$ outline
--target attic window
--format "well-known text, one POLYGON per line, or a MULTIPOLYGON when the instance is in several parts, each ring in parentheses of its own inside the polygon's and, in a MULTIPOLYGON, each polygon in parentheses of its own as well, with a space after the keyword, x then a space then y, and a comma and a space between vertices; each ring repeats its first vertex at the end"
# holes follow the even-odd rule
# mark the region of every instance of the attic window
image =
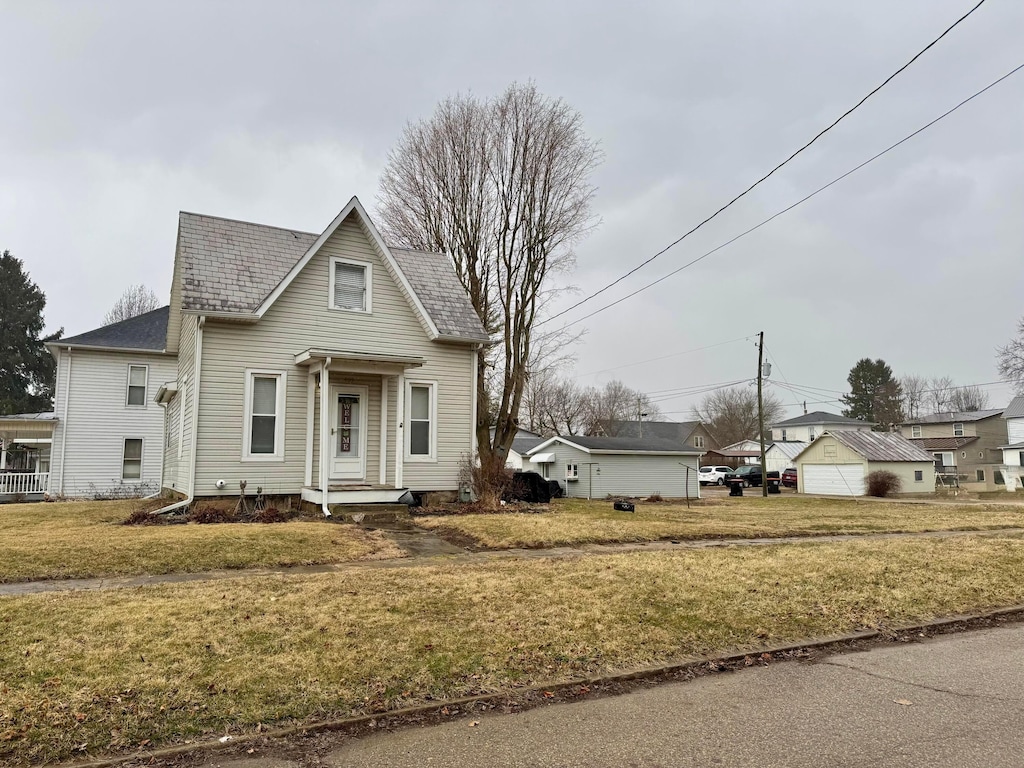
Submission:
POLYGON ((918 438, 922 437, 922 425, 912 425, 911 430, 911 434, 912 438, 918 438))
POLYGON ((961 423, 954 423, 953 428, 953 433, 955 437, 964 437, 964 425, 961 423))
POLYGON ((700 435, 695 435, 693 441, 694 447, 699 448, 704 448, 705 444, 704 437, 700 435))
POLYGON ((372 284, 372 266, 366 263, 335 257, 331 259, 329 286, 329 309, 371 313, 372 284))

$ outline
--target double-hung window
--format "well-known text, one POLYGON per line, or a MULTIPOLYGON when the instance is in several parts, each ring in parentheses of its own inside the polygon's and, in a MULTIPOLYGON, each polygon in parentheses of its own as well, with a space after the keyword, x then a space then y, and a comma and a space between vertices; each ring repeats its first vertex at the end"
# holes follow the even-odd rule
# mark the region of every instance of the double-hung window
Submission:
POLYGON ((436 413, 437 407, 437 382, 421 381, 408 381, 406 392, 406 425, 406 457, 413 461, 436 461, 437 423, 436 413))
POLYGON ((330 288, 329 307, 332 309, 371 313, 372 285, 372 266, 366 263, 335 257, 330 260, 330 288))
POLYGON ((126 405, 134 407, 145 407, 148 376, 148 366, 142 365, 128 365, 127 390, 126 405))
POLYGON ((695 435, 693 441, 694 447, 699 448, 704 448, 705 444, 704 437, 700 435, 695 435))
POLYGON ((566 463, 566 472, 565 476, 566 480, 578 480, 579 476, 579 468, 578 464, 574 463, 566 463))
POLYGON ((922 425, 912 425, 911 430, 911 434, 912 438, 922 438, 922 425))
POLYGON ((142 472, 143 440, 140 438, 124 438, 123 445, 122 481, 142 480, 142 472))
POLYGON ((284 456, 284 410, 286 383, 286 376, 283 372, 250 370, 246 372, 245 413, 243 453, 243 459, 252 460, 282 460, 284 456))
POLYGON ((953 433, 955 437, 964 437, 964 427, 963 423, 953 423, 953 433))

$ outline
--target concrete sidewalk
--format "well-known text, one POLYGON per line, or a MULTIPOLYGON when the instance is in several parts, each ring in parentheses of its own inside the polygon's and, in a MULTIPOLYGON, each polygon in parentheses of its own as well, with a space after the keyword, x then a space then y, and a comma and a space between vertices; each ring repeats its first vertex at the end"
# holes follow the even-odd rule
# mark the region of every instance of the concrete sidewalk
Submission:
MULTIPOLYGON (((491 715, 348 741, 325 757, 324 763, 341 768, 436 766, 578 766, 617 768, 621 766, 702 766, 778 768, 926 768, 1019 768, 1024 762, 1024 626, 1014 626, 940 637, 920 643, 831 656, 817 663, 789 662, 680 683, 667 684, 616 697, 554 705, 513 715, 491 715)), ((263 768, 289 765, 286 761, 264 760, 263 768)), ((231 765, 247 768, 244 759, 231 765)))
POLYGON ((522 559, 571 558, 593 555, 607 555, 634 552, 716 548, 735 546, 764 546, 799 543, 835 543, 860 540, 884 540, 914 538, 949 538, 966 536, 1023 535, 1024 527, 983 530, 829 535, 809 535, 756 538, 721 538, 662 541, 618 544, 588 544, 575 547, 559 547, 543 549, 515 549, 474 552, 464 551, 449 545, 434 555, 421 555, 385 560, 356 561, 334 564, 257 569, 221 570, 190 573, 37 581, 0 584, 0 597, 67 591, 119 589, 170 583, 275 576, 280 577, 341 572, 353 569, 403 568, 429 565, 474 564, 522 559))

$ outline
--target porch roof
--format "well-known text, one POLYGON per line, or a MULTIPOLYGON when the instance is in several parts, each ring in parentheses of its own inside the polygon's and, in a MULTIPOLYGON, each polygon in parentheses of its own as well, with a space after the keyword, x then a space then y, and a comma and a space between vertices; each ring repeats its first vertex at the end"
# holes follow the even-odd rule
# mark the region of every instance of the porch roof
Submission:
POLYGON ((310 348, 294 356, 296 365, 308 366, 329 359, 333 362, 337 362, 376 365, 383 367, 396 367, 404 369, 420 367, 426 363, 424 358, 417 356, 392 355, 344 350, 327 350, 310 348))

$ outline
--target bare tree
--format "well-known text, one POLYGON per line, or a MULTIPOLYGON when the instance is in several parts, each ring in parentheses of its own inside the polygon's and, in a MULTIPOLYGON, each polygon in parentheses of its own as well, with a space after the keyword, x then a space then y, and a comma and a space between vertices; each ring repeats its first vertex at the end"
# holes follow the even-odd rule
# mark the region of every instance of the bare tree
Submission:
POLYGON ((142 284, 129 286, 103 319, 103 325, 108 325, 132 318, 154 310, 160 306, 158 298, 153 291, 142 284))
POLYGON ((631 388, 620 381, 615 380, 607 382, 603 389, 593 390, 590 400, 590 412, 586 432, 606 434, 610 436, 620 436, 618 427, 625 426, 631 435, 635 436, 631 424, 640 420, 655 421, 662 418, 662 413, 658 405, 642 392, 631 388), (625 422, 627 425, 615 425, 614 422, 625 422))
POLYGON ((902 397, 902 409, 907 419, 915 419, 920 416, 925 405, 927 395, 928 381, 926 377, 910 374, 901 377, 900 382, 902 397))
MULTIPOLYGON (((726 389, 721 389, 706 395, 693 411, 694 417, 703 423, 722 445, 728 445, 748 438, 753 439, 759 435, 758 407, 756 390, 747 386, 737 386, 726 389)), ((784 413, 784 404, 774 395, 766 392, 763 397, 764 407, 764 417, 766 428, 772 423, 780 420, 784 413)))
POLYGON ((378 210, 385 235, 396 244, 451 254, 459 277, 486 329, 497 339, 495 345, 479 349, 477 389, 479 408, 477 432, 481 464, 502 467, 515 432, 533 357, 534 329, 554 275, 574 267, 573 247, 597 223, 590 209, 595 189, 589 178, 602 157, 596 143, 585 135, 581 115, 563 101, 542 96, 532 84, 513 84, 497 99, 484 100, 471 96, 456 96, 440 104, 431 118, 408 126, 390 155, 382 176, 378 210))
POLYGON ((1024 394, 1024 317, 1019 322, 1017 330, 1017 336, 1006 345, 998 349, 998 368, 1000 376, 1014 383, 1018 393, 1024 394))
POLYGON ((928 408, 931 413, 940 413, 952 410, 951 400, 953 391, 957 388, 952 378, 948 376, 941 377, 933 377, 928 383, 927 396, 925 402, 928 408))
POLYGON ((988 407, 989 401, 989 395, 977 386, 966 386, 956 388, 951 392, 949 402, 950 410, 958 412, 966 412, 982 410, 988 407))

